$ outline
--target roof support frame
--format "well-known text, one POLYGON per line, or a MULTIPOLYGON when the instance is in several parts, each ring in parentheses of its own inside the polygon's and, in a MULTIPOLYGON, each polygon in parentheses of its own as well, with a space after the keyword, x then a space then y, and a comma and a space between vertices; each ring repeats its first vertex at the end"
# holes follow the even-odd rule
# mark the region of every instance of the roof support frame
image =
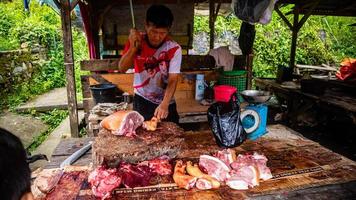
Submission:
POLYGON ((289 67, 294 68, 295 66, 295 59, 297 42, 298 34, 299 31, 310 16, 312 12, 317 6, 319 4, 320 0, 313 2, 310 6, 307 13, 299 20, 300 9, 298 5, 296 5, 293 9, 293 24, 289 21, 283 13, 279 10, 278 6, 277 5, 275 9, 277 13, 282 19, 290 29, 292 32, 292 38, 291 45, 290 58, 289 67))

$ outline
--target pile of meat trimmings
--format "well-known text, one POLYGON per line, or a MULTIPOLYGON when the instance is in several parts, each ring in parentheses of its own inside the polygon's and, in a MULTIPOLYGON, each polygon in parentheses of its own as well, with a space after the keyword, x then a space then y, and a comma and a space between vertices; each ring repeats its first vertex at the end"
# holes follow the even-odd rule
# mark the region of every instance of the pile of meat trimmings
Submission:
POLYGON ((199 161, 199 165, 195 164, 194 165, 189 161, 185 163, 180 160, 176 162, 173 178, 176 184, 181 188, 190 189, 194 187, 194 186, 199 189, 206 189, 219 188, 221 183, 224 183, 233 189, 240 190, 244 190, 259 185, 259 180, 267 180, 273 177, 270 170, 267 166, 267 158, 263 155, 256 153, 249 155, 242 155, 240 154, 236 157, 235 151, 231 149, 224 149, 226 150, 219 151, 213 156, 205 155, 201 155, 199 161))

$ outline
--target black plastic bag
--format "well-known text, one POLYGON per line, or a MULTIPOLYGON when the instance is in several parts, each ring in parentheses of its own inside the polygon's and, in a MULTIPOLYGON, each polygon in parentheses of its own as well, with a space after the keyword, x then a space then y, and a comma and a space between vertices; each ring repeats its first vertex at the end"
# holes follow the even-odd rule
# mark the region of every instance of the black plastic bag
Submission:
POLYGON ((235 147, 240 145, 246 140, 247 134, 242 126, 240 118, 240 108, 237 96, 235 93, 231 98, 229 103, 217 102, 210 106, 208 110, 208 121, 211 129, 215 138, 217 144, 221 147, 235 147))

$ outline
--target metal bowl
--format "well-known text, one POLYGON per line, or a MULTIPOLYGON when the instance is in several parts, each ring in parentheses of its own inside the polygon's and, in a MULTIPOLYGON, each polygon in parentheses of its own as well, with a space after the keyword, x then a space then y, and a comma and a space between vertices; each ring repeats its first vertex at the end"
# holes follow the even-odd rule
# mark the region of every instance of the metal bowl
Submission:
POLYGON ((271 97, 270 92, 266 91, 252 90, 245 90, 240 93, 244 100, 248 102, 249 103, 264 103, 268 101, 271 97))

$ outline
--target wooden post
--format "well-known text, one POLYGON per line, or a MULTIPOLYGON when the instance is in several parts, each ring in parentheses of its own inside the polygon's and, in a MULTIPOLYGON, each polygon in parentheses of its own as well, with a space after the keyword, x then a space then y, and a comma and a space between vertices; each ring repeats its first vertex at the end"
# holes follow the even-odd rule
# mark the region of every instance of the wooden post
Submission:
POLYGON ((253 54, 249 54, 247 55, 246 56, 247 73, 247 88, 248 90, 252 89, 252 78, 253 80, 252 72, 253 58, 253 54))
POLYGON ((293 70, 295 63, 296 47, 297 43, 297 39, 299 28, 299 12, 298 8, 294 8, 294 17, 292 33, 291 54, 290 52, 290 66, 293 70))
POLYGON ((74 137, 79 137, 78 122, 77 100, 76 99, 76 87, 74 69, 73 49, 72 42, 71 20, 70 15, 71 7, 70 0, 60 0, 61 8, 61 12, 62 30, 63 34, 64 52, 64 65, 66 69, 67 90, 68 104, 69 116, 70 120, 71 136, 74 137))
POLYGON ((215 4, 214 0, 210 0, 209 3, 209 22, 210 38, 210 49, 213 49, 214 47, 214 41, 215 25, 214 27, 215 21, 214 17, 215 13, 215 4))

